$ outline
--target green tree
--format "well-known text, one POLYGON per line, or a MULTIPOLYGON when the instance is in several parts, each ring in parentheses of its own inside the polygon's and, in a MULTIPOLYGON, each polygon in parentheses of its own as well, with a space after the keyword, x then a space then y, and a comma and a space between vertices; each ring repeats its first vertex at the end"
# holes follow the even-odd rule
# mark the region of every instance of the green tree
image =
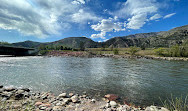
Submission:
POLYGON ((113 52, 116 56, 117 55, 119 54, 119 50, 117 48, 113 50, 113 52))
POLYGON ((59 49, 64 50, 64 47, 62 46, 59 47, 61 48, 59 49))
POLYGON ((163 48, 156 48, 158 49, 154 49, 154 51, 157 55, 161 55, 164 56, 165 49, 163 48))
POLYGON ((84 42, 80 42, 80 46, 79 47, 81 51, 84 51, 85 49, 84 42))
POLYGON ((131 55, 135 55, 136 53, 136 52, 140 51, 138 50, 140 49, 134 46, 131 46, 129 50, 129 52, 131 55))

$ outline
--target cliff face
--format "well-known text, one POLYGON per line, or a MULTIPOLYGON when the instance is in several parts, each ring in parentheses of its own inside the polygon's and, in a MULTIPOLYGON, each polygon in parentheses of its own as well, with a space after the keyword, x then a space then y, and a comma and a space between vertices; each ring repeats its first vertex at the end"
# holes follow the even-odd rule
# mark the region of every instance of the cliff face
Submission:
POLYGON ((84 37, 73 37, 65 38, 61 40, 53 42, 47 43, 41 43, 29 41, 21 42, 12 44, 16 46, 31 47, 37 47, 41 45, 41 44, 46 45, 50 45, 55 46, 62 45, 68 47, 75 48, 79 48, 81 44, 85 47, 88 48, 96 48, 104 46, 107 47, 116 47, 121 48, 133 46, 144 47, 168 47, 172 45, 178 44, 182 44, 184 42, 188 41, 188 25, 186 25, 184 26, 175 28, 171 30, 167 31, 159 32, 143 33, 125 36, 120 37, 116 37, 112 38, 105 42, 101 43, 96 42, 88 38, 84 37))

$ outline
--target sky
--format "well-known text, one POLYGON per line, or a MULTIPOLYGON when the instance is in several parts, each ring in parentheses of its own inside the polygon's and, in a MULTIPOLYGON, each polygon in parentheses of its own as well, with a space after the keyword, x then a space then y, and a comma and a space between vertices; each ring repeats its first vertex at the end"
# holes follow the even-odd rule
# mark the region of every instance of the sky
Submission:
POLYGON ((103 42, 113 37, 130 35, 131 34, 153 32, 166 31, 179 26, 188 25, 188 0, 0 0, 0 41, 5 41, 10 43, 24 41, 28 40, 42 42, 49 42, 58 40, 69 37, 86 37, 90 38, 95 41, 103 42))

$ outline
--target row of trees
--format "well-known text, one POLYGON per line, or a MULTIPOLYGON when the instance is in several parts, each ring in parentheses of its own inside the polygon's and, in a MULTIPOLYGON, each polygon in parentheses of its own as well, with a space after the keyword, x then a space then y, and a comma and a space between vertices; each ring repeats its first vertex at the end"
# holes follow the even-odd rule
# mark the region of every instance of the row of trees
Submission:
POLYGON ((68 47, 61 46, 57 46, 45 45, 41 45, 39 48, 39 50, 74 50, 72 48, 68 47))
POLYGON ((172 46, 169 48, 159 48, 154 50, 157 55, 168 57, 188 57, 188 45, 186 44, 182 44, 184 45, 176 45, 172 46))

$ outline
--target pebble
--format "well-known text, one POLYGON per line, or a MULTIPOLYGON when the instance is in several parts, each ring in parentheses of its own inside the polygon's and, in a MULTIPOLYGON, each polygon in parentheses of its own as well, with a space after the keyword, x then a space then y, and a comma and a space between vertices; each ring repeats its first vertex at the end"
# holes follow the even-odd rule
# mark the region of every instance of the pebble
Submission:
POLYGON ((71 98, 74 94, 75 93, 69 93, 69 95, 71 98))
POLYGON ((94 103, 97 101, 94 99, 92 99, 91 102, 94 103))

